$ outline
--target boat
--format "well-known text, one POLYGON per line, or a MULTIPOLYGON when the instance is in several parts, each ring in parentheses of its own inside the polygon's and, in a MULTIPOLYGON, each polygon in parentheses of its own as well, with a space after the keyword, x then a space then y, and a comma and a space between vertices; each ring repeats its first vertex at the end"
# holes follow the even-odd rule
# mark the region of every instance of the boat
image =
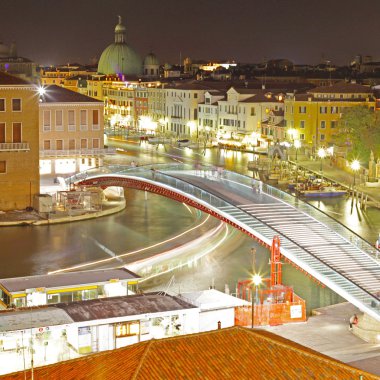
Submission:
POLYGON ((156 144, 169 144, 171 141, 171 139, 167 138, 153 137, 149 137, 148 140, 149 144, 155 145, 156 144))
POLYGON ((321 187, 318 189, 309 189, 299 190, 299 194, 302 196, 307 197, 333 197, 342 196, 347 194, 347 190, 343 188, 331 186, 327 186, 325 187, 321 187))
POLYGON ((190 140, 188 139, 181 139, 177 140, 177 143, 179 147, 186 147, 190 145, 190 140))

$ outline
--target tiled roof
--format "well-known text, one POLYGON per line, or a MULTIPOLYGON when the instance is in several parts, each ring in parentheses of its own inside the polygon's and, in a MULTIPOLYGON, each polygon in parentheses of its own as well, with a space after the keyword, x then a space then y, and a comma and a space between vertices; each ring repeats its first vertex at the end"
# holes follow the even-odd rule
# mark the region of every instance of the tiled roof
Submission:
POLYGON ((19 85, 26 85, 33 86, 31 83, 25 80, 8 74, 0 71, 0 86, 19 85))
POLYGON ((43 103, 84 103, 91 103, 89 102, 98 103, 103 103, 100 101, 95 99, 81 94, 61 87, 54 85, 45 87, 45 94, 41 98, 43 103))
MULTIPOLYGON (((34 369, 34 380, 47 379, 105 379, 109 380, 176 379, 265 379, 288 380, 292 379, 347 380, 355 379, 370 380, 380 379, 379 377, 352 367, 283 338, 262 330, 251 330, 239 327, 235 327, 215 331, 158 340, 147 341, 112 351, 108 351, 72 360, 34 369)), ((30 370, 0 377, 0 379, 19 380, 30 377, 30 370)))
POLYGON ((122 296, 67 303, 60 303, 53 306, 62 309, 76 322, 120 317, 143 314, 170 311, 189 309, 197 307, 176 297, 168 295, 164 295, 157 293, 148 293, 141 295, 122 296))
POLYGON ((371 88, 369 86, 365 86, 360 84, 343 82, 339 82, 330 86, 323 86, 315 88, 316 89, 309 90, 310 93, 371 93, 373 92, 371 88))

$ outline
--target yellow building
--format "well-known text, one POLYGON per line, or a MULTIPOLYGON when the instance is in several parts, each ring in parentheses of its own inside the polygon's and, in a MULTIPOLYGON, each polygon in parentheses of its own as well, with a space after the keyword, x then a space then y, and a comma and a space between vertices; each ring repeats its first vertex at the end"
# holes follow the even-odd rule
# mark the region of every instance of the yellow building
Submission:
POLYGON ((19 78, 0 72, 0 210, 24 209, 32 205, 34 195, 39 193, 39 140, 38 117, 39 95, 36 86, 19 78))
POLYGON ((334 143, 334 136, 339 132, 338 123, 345 109, 349 107, 364 106, 374 110, 376 102, 370 87, 365 86, 353 83, 340 82, 329 86, 318 87, 309 91, 305 94, 288 94, 285 99, 285 120, 287 132, 287 139, 291 142, 295 140, 299 140, 303 146, 312 148, 313 153, 320 147, 326 147, 334 143))

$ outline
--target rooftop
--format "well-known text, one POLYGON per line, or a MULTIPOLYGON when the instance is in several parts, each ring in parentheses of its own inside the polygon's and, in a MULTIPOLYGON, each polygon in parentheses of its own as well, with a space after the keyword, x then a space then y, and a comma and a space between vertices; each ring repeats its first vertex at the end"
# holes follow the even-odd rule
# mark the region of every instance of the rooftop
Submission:
POLYGON ((25 80, 8 74, 0 71, 0 86, 25 85, 34 86, 33 84, 25 80))
POLYGON ((355 83, 349 83, 342 81, 329 86, 325 86, 317 87, 311 90, 309 90, 309 93, 329 93, 327 94, 334 93, 367 93, 371 94, 373 92, 371 88, 370 87, 355 83))
POLYGON ((67 303, 56 304, 55 307, 62 309, 76 322, 102 319, 115 318, 119 317, 145 314, 188 309, 197 308, 179 298, 168 295, 164 295, 159 293, 147 293, 147 294, 127 296, 114 297, 67 303))
POLYGON ((81 94, 55 85, 45 87, 45 94, 41 97, 42 103, 76 103, 80 102, 85 103, 103 103, 103 102, 87 96, 81 94))
MULTIPOLYGON (((260 330, 254 330, 238 327, 233 327, 227 329, 163 339, 143 342, 112 351, 108 351, 43 367, 34 368, 34 378, 39 379, 58 378, 67 380, 74 379, 209 379, 316 379, 343 380, 354 379, 371 380, 380 379, 379 377, 357 369, 288 340, 268 332, 260 330)), ((12 380, 22 380, 30 373, 18 372, 13 374, 0 377, 12 380)))
POLYGON ((124 280, 139 279, 140 276, 124 268, 116 268, 112 269, 108 269, 62 273, 47 275, 40 275, 14 278, 0 279, 0 286, 9 292, 19 292, 27 290, 25 289, 42 288, 58 288, 68 286, 73 286, 87 284, 91 284, 107 282, 112 279, 124 280))

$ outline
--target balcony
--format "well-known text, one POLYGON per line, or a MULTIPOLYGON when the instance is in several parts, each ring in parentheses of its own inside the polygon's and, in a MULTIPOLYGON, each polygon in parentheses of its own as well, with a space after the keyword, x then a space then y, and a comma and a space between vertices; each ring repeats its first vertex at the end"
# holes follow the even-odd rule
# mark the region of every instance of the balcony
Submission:
POLYGON ((3 152, 9 151, 7 152, 14 151, 28 151, 30 150, 29 143, 0 143, 0 151, 3 152))
POLYGON ((40 158, 66 157, 72 157, 93 156, 102 156, 106 154, 113 154, 115 153, 115 149, 111 148, 97 149, 93 148, 95 149, 89 149, 55 150, 40 150, 40 158))

